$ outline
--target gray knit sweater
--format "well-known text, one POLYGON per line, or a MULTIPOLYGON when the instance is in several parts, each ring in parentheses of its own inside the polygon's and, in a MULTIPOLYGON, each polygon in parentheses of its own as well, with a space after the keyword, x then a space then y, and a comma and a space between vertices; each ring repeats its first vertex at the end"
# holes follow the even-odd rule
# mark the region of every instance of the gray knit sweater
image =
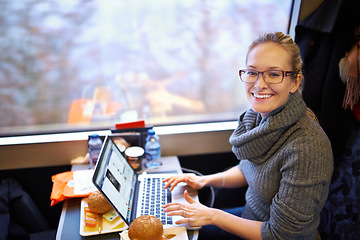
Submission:
POLYGON ((330 142, 320 126, 306 115, 306 106, 299 92, 290 95, 286 104, 262 119, 260 114, 250 110, 241 115, 239 119, 239 125, 230 138, 234 153, 240 161, 239 167, 245 177, 248 184, 248 189, 246 195, 246 204, 243 214, 244 218, 262 221, 261 232, 262 239, 316 239, 317 229, 320 219, 320 212, 324 205, 327 198, 333 167, 333 158, 330 142))

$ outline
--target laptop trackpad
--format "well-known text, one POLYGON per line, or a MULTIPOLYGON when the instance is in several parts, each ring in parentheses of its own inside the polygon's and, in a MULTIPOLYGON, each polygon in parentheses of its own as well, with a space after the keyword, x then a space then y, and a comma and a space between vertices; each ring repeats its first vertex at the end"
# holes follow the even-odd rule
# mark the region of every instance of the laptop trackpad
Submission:
POLYGON ((187 190, 189 194, 194 200, 199 201, 198 196, 198 190, 192 188, 184 183, 180 183, 173 189, 172 194, 172 202, 177 203, 189 203, 185 200, 184 195, 184 191, 187 190))

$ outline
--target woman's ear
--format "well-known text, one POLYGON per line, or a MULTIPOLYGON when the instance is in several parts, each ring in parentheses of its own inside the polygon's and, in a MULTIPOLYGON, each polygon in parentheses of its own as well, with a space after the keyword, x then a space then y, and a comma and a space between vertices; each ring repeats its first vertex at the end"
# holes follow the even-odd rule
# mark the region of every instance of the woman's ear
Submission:
POLYGON ((296 91, 299 87, 301 83, 302 77, 302 75, 301 74, 297 74, 297 76, 293 83, 293 85, 290 92, 292 93, 296 92, 296 91))

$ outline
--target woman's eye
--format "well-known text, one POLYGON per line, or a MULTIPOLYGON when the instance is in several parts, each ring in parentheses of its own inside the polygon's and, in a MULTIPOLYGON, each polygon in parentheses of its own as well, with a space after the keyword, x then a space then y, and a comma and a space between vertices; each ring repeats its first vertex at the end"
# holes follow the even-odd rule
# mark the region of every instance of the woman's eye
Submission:
POLYGON ((275 71, 270 71, 272 72, 268 72, 268 75, 271 77, 277 77, 281 76, 281 72, 275 71))
POLYGON ((257 74, 257 72, 253 71, 247 71, 247 75, 252 76, 256 76, 257 74))

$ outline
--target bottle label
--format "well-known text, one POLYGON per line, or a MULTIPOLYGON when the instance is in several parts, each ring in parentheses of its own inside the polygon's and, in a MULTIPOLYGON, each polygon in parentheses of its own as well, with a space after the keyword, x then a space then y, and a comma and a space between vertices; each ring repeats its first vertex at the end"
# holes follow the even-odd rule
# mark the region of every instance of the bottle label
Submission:
POLYGON ((152 159, 152 155, 151 154, 147 152, 145 155, 147 163, 148 161, 149 163, 152 159))
POLYGON ((94 168, 97 162, 101 149, 102 148, 93 148, 91 149, 90 147, 89 152, 90 164, 91 168, 94 168))
POLYGON ((159 159, 160 159, 160 156, 158 157, 151 155, 153 154, 147 153, 145 154, 146 160, 146 164, 144 165, 148 168, 161 166, 162 164, 159 159))
POLYGON ((148 161, 152 161, 157 159, 160 158, 160 150, 158 149, 151 149, 153 150, 148 150, 146 153, 146 160, 148 161))

